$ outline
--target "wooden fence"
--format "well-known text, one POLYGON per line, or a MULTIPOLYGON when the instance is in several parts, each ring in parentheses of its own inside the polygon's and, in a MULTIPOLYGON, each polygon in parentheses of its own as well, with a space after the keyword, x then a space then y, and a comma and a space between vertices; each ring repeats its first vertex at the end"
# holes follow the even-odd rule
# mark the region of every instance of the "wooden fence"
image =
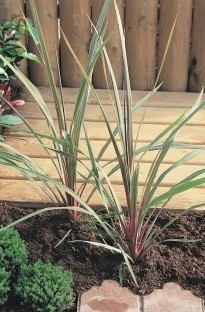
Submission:
MULTIPOLYGON (((118 5, 125 31, 126 43, 130 74, 132 88, 136 90, 149 90, 153 87, 157 72, 162 60, 164 52, 173 22, 179 9, 178 18, 173 37, 160 79, 163 83, 162 90, 173 91, 199 91, 205 82, 205 0, 117 0, 118 5)), ((44 33, 55 78, 57 83, 58 79, 56 60, 56 48, 60 61, 60 68, 63 86, 68 87, 79 87, 82 77, 75 62, 59 36, 59 24, 65 33, 81 62, 85 67, 87 59, 89 44, 92 30, 89 18, 95 23, 105 0, 35 0, 44 33)), ((119 35, 117 31, 117 24, 112 0, 107 17, 108 21, 107 33, 114 32, 112 37, 107 46, 119 88, 122 88, 123 78, 123 70, 119 35)), ((47 86, 48 82, 42 67, 31 62, 27 67, 25 63, 23 69, 29 76, 34 83, 40 86, 47 86)), ((12 16, 22 14, 17 0, 0 0, 0 19, 7 19, 12 16)), ((93 82, 96 88, 107 88, 101 62, 97 63, 93 78, 93 82)), ((27 16, 30 16, 28 1, 18 0, 27 16)), ((33 43, 29 41, 28 46, 29 51, 35 51, 33 43)))

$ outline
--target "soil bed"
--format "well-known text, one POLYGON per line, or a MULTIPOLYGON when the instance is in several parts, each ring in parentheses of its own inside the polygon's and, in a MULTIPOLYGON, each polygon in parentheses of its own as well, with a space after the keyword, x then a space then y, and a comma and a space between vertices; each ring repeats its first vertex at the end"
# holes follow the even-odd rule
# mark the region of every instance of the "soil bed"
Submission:
MULTIPOLYGON (((61 265, 72 270, 74 275, 74 280, 75 294, 79 294, 95 285, 100 285, 104 279, 113 279, 119 282, 119 268, 122 262, 122 257, 105 250, 81 243, 71 243, 66 239, 57 249, 55 246, 69 230, 72 226, 72 231, 69 237, 70 240, 88 240, 89 238, 80 223, 70 224, 67 212, 51 212, 31 219, 16 226, 27 245, 30 256, 30 262, 34 262, 39 259, 61 265)), ((123 266, 123 286, 127 286, 135 293, 144 295, 152 292, 154 288, 162 288, 163 284, 167 282, 177 282, 185 289, 190 290, 196 295, 205 300, 205 212, 194 212, 186 216, 183 216, 167 230, 166 235, 161 237, 162 239, 174 237, 187 238, 193 237, 203 239, 200 242, 189 244, 172 243, 168 242, 155 245, 141 261, 133 266, 134 271, 138 281, 139 287, 135 286, 125 266, 123 266)), ((9 206, 3 202, 0 206, 0 222, 5 225, 33 211, 32 209, 18 207, 14 205, 9 206)), ((28 311, 28 307, 24 311, 17 302, 17 298, 11 298, 5 308, 1 309, 2 312, 23 312, 28 311)), ((175 214, 169 211, 162 214, 158 221, 158 226, 161 227, 175 214)))

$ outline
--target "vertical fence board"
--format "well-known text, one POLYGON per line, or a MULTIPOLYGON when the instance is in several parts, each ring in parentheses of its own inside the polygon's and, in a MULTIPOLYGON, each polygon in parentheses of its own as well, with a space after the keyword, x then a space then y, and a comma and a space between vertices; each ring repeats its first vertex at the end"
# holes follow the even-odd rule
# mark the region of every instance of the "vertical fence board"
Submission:
MULTIPOLYGON (((35 4, 37 9, 43 32, 51 65, 56 83, 58 83, 58 75, 56 57, 56 51, 58 55, 59 46, 58 33, 58 21, 57 0, 35 0, 35 4)), ((29 75, 34 84, 38 86, 48 86, 49 84, 47 76, 45 71, 43 67, 36 63, 32 61, 29 64, 29 75)), ((29 51, 38 54, 35 44, 32 39, 29 42, 29 51)), ((30 11, 28 0, 26 3, 27 15, 32 18, 31 9, 30 11)))
MULTIPOLYGON (((60 24, 62 29, 71 45, 84 68, 86 67, 88 55, 89 45, 90 40, 91 36, 91 27, 89 17, 91 17, 91 0, 59 0, 59 4, 60 24)), ((61 73, 63 86, 70 87, 79 87, 82 81, 82 74, 75 61, 73 57, 69 51, 63 38, 60 45, 61 55, 61 73)))
POLYGON ((186 91, 187 89, 188 78, 190 42, 191 25, 192 17, 192 0, 160 0, 160 15, 159 38, 158 63, 158 69, 161 64, 168 38, 176 16, 179 8, 178 17, 171 44, 170 43, 168 54, 161 75, 160 80, 163 81, 162 90, 171 91, 186 91))
POLYGON ((189 91, 195 92, 200 91, 203 86, 205 83, 205 1, 203 0, 195 0, 194 9, 193 25, 192 32, 191 58, 191 62, 189 80, 189 91))
MULTIPOLYGON (((10 19, 15 16, 22 16, 22 13, 20 8, 18 4, 18 1, 14 0, 0 0, 0 21, 10 19)), ((20 0, 19 3, 22 8, 23 8, 24 0, 20 0)))
MULTIPOLYGON (((0 0, 0 21, 7 20, 11 19, 11 18, 19 16, 20 16, 21 18, 22 14, 21 8, 24 12, 24 0, 19 0, 18 2, 15 0, 0 0)), ((27 60, 22 60, 20 64, 20 67, 22 71, 26 76, 28 72, 28 64, 27 60)), ((17 80, 14 83, 14 85, 18 86, 22 84, 17 80)), ((26 41, 24 37, 22 40, 22 42, 25 46, 26 45, 26 41)))
POLYGON ((22 17, 22 11, 23 11, 24 13, 24 0, 18 0, 20 1, 12 0, 0 0, 0 21, 9 20, 7 19, 11 19, 14 17, 18 17, 16 16, 22 17), (22 10, 21 12, 21 8, 22 10))
POLYGON ((131 84, 132 89, 139 90, 148 90, 152 89, 154 84, 156 73, 156 48, 157 26, 158 4, 158 0, 128 0, 126 6, 126 12, 125 25, 126 43, 128 60, 131 84))
MULTIPOLYGON (((123 74, 122 55, 120 39, 115 10, 113 2, 111 1, 108 11, 107 19, 108 23, 107 28, 107 32, 105 38, 112 33, 112 37, 111 37, 106 45, 106 48, 113 68, 118 88, 122 90, 123 74)), ((107 88, 107 85, 104 72, 103 65, 101 60, 99 60, 96 65, 93 76, 93 83, 96 88, 107 88)), ((99 16, 105 0, 95 0, 92 4, 92 20, 95 25, 99 16)), ((123 26, 124 24, 124 0, 116 0, 117 3, 123 26)))
MULTIPOLYGON (((174 20, 179 8, 179 13, 173 37, 160 79, 163 83, 162 90, 171 91, 199 91, 205 82, 205 60, 204 56, 205 48, 205 0, 116 0, 118 5, 123 24, 125 19, 125 32, 128 61, 132 89, 139 90, 150 90, 153 86, 156 75, 156 67, 159 69, 174 20), (194 3, 193 28, 191 32, 193 3, 194 3), (159 23, 158 25, 158 2, 160 6, 159 23), (192 43, 190 52, 190 39, 192 32, 192 43), (159 30, 159 35, 157 38, 157 30, 159 30)), ((59 3, 60 24, 73 48, 84 67, 86 67, 91 33, 91 27, 88 15, 95 24, 105 0, 35 0, 42 26, 55 79, 58 83, 58 77, 56 59, 56 48, 59 53, 58 5, 59 3)), ((122 54, 119 34, 113 0, 111 2, 107 18, 107 35, 113 34, 106 46, 116 77, 118 88, 122 88, 123 76, 122 54)), ((82 75, 76 63, 62 39, 60 45, 60 63, 63 86, 68 87, 79 87, 82 80, 82 75)), ((27 0, 0 0, 0 20, 9 19, 14 16, 22 15, 19 5, 24 9, 26 2, 27 15, 31 16, 27 0)), ((48 82, 46 74, 40 65, 29 61, 29 76, 36 85, 47 86, 48 82)), ((99 60, 94 71, 93 81, 96 88, 107 88, 102 62, 99 60)), ((27 74, 28 62, 24 60, 21 64, 22 71, 27 74)), ((33 43, 29 40, 28 50, 37 53, 33 43)))

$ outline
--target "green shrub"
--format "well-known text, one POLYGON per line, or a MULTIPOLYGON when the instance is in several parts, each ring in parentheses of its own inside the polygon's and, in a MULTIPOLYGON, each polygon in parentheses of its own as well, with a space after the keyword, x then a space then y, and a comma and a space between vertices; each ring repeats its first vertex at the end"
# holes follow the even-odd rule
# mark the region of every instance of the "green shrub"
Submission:
MULTIPOLYGON (((28 53, 25 46, 22 44, 21 39, 26 37, 26 36, 30 35, 30 31, 32 31, 32 35, 35 35, 36 31, 32 24, 29 20, 27 21, 23 18, 16 18, 4 21, 0 23, 0 54, 11 64, 15 66, 19 67, 19 64, 22 59, 26 59, 33 60, 39 62, 37 56, 32 53, 28 53)), ((5 62, 1 58, 0 63, 0 82, 9 81, 16 78, 13 72, 5 62)))
POLYGON ((56 312, 63 311, 64 309, 68 310, 72 307, 74 299, 73 291, 72 286, 72 275, 71 271, 66 271, 60 266, 55 266, 50 263, 46 264, 39 260, 33 265, 26 265, 23 267, 15 288, 16 289, 16 293, 21 299, 23 304, 28 307, 33 309, 33 311, 38 312, 56 312))
POLYGON ((10 273, 5 270, 5 268, 1 267, 0 268, 0 306, 2 305, 7 301, 8 297, 8 293, 10 290, 9 283, 10 285, 10 273))
POLYGON ((13 228, 9 228, 0 232, 0 267, 4 267, 7 271, 12 272, 21 267, 27 261, 28 255, 24 241, 21 238, 18 232, 18 231, 13 228))

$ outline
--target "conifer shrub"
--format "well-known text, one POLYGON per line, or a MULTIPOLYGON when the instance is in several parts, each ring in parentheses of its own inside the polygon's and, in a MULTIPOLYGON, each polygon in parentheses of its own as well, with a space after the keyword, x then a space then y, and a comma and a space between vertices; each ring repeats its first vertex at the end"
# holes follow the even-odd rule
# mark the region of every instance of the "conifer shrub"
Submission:
POLYGON ((44 263, 40 260, 33 265, 30 264, 23 267, 15 288, 17 294, 20 298, 23 305, 29 307, 32 311, 39 312, 57 312, 66 310, 67 311, 72 307, 74 301, 72 272, 64 270, 61 266, 55 266, 50 263, 44 263))
POLYGON ((5 270, 5 268, 1 267, 0 268, 0 306, 4 305, 8 298, 8 294, 10 290, 10 273, 5 270))
POLYGON ((6 271, 13 273, 20 269, 22 265, 26 263, 28 258, 28 254, 25 243, 24 242, 20 236, 19 232, 13 228, 12 227, 5 230, 1 231, 0 232, 0 267, 5 268, 6 271))

